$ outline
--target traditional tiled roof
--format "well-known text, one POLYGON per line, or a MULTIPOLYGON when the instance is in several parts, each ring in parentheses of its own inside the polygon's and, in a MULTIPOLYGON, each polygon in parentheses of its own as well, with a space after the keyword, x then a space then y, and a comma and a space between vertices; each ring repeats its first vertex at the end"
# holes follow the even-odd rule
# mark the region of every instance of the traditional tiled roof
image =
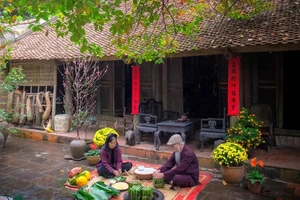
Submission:
MULTIPOLYGON (((242 20, 224 19, 222 22, 220 18, 212 21, 207 21, 202 23, 202 30, 199 36, 194 40, 182 35, 178 35, 174 38, 179 42, 178 53, 187 52, 192 51, 196 49, 200 50, 247 47, 269 45, 296 44, 300 44, 300 0, 274 0, 275 4, 274 9, 248 20, 242 20)), ((57 38, 56 34, 50 27, 46 26, 42 32, 29 32, 18 39, 13 45, 13 51, 12 58, 17 60, 32 59, 48 60, 53 59, 63 59, 75 57, 82 55, 77 47, 69 41, 69 38, 57 38)), ((87 36, 89 40, 103 47, 105 57, 109 57, 114 55, 116 49, 110 44, 110 35, 108 26, 106 26, 102 32, 95 32, 91 24, 86 27, 87 36)))
MULTIPOLYGON (((30 31, 20 37, 14 42, 13 47, 12 59, 20 60, 29 59, 47 60, 56 59, 66 59, 83 56, 84 54, 81 53, 79 48, 70 41, 69 37, 62 38, 60 37, 58 38, 54 30, 50 26, 45 26, 43 30, 39 32, 34 32, 30 31)), ((105 30, 102 32, 95 32, 91 26, 86 26, 85 30, 90 41, 95 43, 103 47, 107 47, 108 48, 103 48, 105 56, 112 56, 115 51, 109 44, 109 31, 105 30)))
POLYGON ((206 22, 202 29, 200 34, 195 41, 189 41, 186 37, 182 36, 177 40, 181 41, 181 50, 183 51, 192 50, 189 48, 193 45, 199 49, 212 49, 217 48, 240 47, 251 46, 268 45, 287 44, 289 43, 300 44, 300 0, 293 1, 285 0, 281 0, 279 1, 275 1, 275 5, 273 10, 247 20, 242 20, 224 19, 221 24, 219 19, 217 20, 206 22))

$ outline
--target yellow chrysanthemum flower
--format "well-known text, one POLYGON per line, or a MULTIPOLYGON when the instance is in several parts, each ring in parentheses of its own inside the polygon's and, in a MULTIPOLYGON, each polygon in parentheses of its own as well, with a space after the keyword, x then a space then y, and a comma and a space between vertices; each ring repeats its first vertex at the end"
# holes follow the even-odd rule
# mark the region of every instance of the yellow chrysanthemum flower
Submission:
POLYGON ((212 156, 213 154, 213 159, 221 165, 232 166, 241 166, 248 158, 248 157, 245 150, 241 145, 234 143, 230 142, 226 142, 226 143, 221 144, 216 148, 213 151, 212 156))
POLYGON ((119 135, 116 131, 115 129, 107 127, 105 127, 97 131, 94 135, 93 142, 99 147, 103 146, 105 142, 107 135, 110 135, 108 134, 113 133, 117 135, 118 138, 119 136, 119 135))

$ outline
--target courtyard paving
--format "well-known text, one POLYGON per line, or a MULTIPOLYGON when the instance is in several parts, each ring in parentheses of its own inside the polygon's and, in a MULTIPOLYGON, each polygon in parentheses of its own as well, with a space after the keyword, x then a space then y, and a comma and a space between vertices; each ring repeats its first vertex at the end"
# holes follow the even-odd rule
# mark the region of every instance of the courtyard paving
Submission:
MULTIPOLYGON (((9 136, 8 140, 5 147, 0 155, 0 187, 5 191, 8 196, 13 196, 17 194, 24 194, 24 199, 33 200, 64 200, 73 199, 71 195, 73 191, 63 188, 67 178, 69 170, 77 166, 83 166, 83 168, 90 171, 94 170, 94 166, 89 166, 87 160, 77 161, 67 160, 63 159, 65 155, 70 153, 69 145, 60 143, 50 142, 25 138, 21 138, 13 136, 9 136)), ((272 200, 294 200, 299 199, 293 192, 286 187, 286 183, 276 180, 269 179, 264 183, 261 194, 257 195, 250 193, 247 189, 245 179, 239 184, 231 184, 223 185, 221 177, 218 170, 202 168, 201 170, 214 173, 214 177, 206 187, 198 195, 197 200, 272 200)), ((122 156, 126 159, 162 164, 158 162, 160 161, 124 155, 122 156)), ((3 191, 0 191, 0 196, 3 195, 3 191)))

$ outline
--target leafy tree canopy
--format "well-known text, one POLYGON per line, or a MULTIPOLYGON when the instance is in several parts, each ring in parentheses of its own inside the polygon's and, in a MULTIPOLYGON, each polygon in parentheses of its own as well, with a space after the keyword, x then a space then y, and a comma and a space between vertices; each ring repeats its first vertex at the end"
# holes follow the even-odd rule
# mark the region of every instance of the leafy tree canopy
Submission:
MULTIPOLYGON (((264 11, 271 8, 271 3, 266 0, 7 0, 5 1, 1 0, 0 15, 1 21, 0 32, 6 29, 8 25, 12 24, 22 17, 34 16, 37 22, 41 19, 48 21, 56 15, 57 19, 52 25, 59 37, 64 37, 69 35, 71 41, 80 46, 82 52, 88 51, 96 56, 103 57, 103 48, 98 46, 87 39, 84 25, 93 24, 95 31, 102 31, 108 25, 111 36, 109 39, 116 48, 118 57, 136 62, 149 61, 161 62, 166 55, 176 52, 178 45, 175 38, 177 34, 183 34, 191 37, 201 31, 200 24, 202 20, 211 20, 216 18, 220 19, 224 18, 247 19, 264 11)), ((36 22, 31 28, 35 31, 41 30, 43 26, 36 22)))

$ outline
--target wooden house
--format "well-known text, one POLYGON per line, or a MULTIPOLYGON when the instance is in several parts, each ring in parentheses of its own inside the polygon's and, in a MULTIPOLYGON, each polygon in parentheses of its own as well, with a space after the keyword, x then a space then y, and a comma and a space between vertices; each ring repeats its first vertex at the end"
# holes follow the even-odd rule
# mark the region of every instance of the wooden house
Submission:
MULTIPOLYGON (((248 20, 225 20, 217 19, 205 22, 206 26, 203 26, 199 37, 195 40, 182 36, 176 36, 179 46, 176 54, 170 55, 165 60, 164 64, 145 63, 141 64, 141 99, 152 98, 163 103, 164 110, 172 110, 180 113, 187 112, 193 117, 203 118, 208 117, 218 117, 223 115, 223 110, 227 105, 228 59, 232 56, 237 56, 241 58, 241 72, 240 95, 241 106, 249 108, 252 104, 258 102, 265 103, 271 106, 275 121, 275 133, 278 138, 278 144, 296 146, 300 144, 300 125, 293 113, 300 113, 300 107, 297 103, 296 92, 298 75, 295 68, 300 67, 300 5, 298 1, 275 1, 274 9, 248 20)), ((12 59, 9 67, 22 66, 27 80, 22 87, 30 93, 36 93, 49 90, 53 93, 53 117, 55 114, 56 98, 61 95, 62 86, 61 77, 58 72, 58 68, 67 60, 84 55, 66 38, 57 38, 56 33, 48 26, 41 32, 28 32, 18 38, 13 45, 12 59)), ((88 25, 86 29, 89 39, 103 47, 105 56, 99 60, 101 66, 109 63, 109 70, 101 81, 101 86, 97 96, 97 108, 95 113, 100 121, 110 121, 114 123, 130 114, 131 102, 131 66, 114 56, 115 48, 110 46, 108 26, 101 32, 96 32, 88 25)))

